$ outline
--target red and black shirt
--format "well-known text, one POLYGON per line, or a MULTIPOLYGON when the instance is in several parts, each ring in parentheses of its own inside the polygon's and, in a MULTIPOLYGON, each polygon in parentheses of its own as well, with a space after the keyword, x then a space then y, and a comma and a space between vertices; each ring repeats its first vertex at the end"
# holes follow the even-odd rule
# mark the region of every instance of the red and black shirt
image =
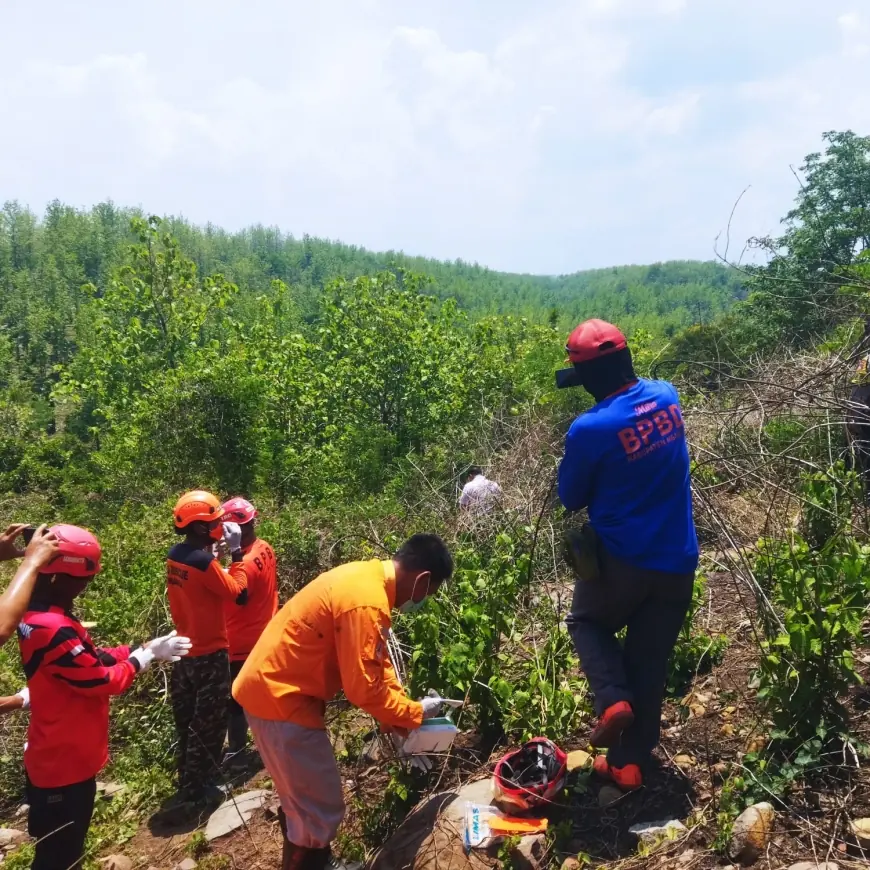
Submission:
POLYGON ((129 660, 130 648, 126 646, 110 649, 96 648, 81 623, 70 613, 58 607, 33 603, 18 627, 19 646, 30 695, 31 714, 24 763, 30 781, 39 788, 55 788, 82 782, 96 775, 108 761, 109 697, 128 690, 139 668, 138 662, 129 660))

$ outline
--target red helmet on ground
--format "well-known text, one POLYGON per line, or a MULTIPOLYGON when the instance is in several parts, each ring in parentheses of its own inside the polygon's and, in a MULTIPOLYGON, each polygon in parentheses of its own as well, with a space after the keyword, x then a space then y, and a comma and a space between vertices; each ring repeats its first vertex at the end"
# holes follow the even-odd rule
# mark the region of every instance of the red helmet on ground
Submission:
POLYGON ((577 326, 569 336, 566 347, 569 358, 573 363, 583 363, 623 350, 627 347, 627 341, 619 329, 612 324, 598 319, 590 319, 577 326))
POLYGON ((517 750, 507 753, 497 764, 494 771, 493 786, 496 803, 510 809, 522 811, 550 803, 564 787, 567 775, 567 755, 549 739, 540 737, 530 740, 517 750))
POLYGON ((39 570, 39 574, 67 574, 74 577, 92 577, 101 571, 101 547, 97 538, 88 529, 66 524, 57 524, 50 529, 58 538, 60 546, 60 555, 39 570))
POLYGON ((235 522, 241 525, 249 523, 258 516, 258 512, 254 506, 248 501, 241 497, 235 497, 225 502, 221 506, 225 514, 224 520, 235 522))
POLYGON ((180 497, 174 508, 174 521, 176 529, 183 529, 198 521, 204 522, 210 526, 210 537, 214 540, 220 540, 223 532, 220 522, 223 518, 223 510, 217 497, 206 491, 197 490, 186 493, 180 497))

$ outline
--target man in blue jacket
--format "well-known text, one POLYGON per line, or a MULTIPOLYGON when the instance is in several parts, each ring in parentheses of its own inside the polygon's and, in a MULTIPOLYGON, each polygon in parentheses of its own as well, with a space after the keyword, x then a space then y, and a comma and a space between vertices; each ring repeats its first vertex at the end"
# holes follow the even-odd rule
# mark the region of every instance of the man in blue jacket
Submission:
POLYGON ((625 337, 614 325, 593 319, 580 324, 568 338, 567 351, 574 368, 559 372, 558 386, 584 386, 597 403, 574 421, 567 435, 565 453, 559 471, 559 497, 568 511, 588 508, 589 522, 582 537, 578 574, 568 626, 594 696, 598 721, 589 742, 610 751, 595 760, 595 772, 627 790, 642 786, 642 769, 659 740, 661 709, 669 659, 691 603, 694 575, 698 562, 698 547, 692 512, 688 452, 678 394, 670 383, 637 378, 625 337), (627 626, 624 646, 615 635, 627 626))

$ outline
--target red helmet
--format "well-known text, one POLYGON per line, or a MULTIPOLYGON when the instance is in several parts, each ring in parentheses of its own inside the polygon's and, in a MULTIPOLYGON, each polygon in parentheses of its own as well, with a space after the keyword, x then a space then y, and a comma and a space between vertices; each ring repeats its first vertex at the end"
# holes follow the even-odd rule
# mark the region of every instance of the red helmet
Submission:
POLYGON ((223 503, 221 507, 225 514, 224 519, 242 525, 250 522, 258 516, 258 512, 254 506, 248 501, 241 497, 235 497, 223 503))
POLYGON ((497 763, 494 773, 493 786, 496 803, 504 805, 509 809, 522 811, 550 803, 564 787, 567 775, 567 755, 548 738, 534 738, 519 749, 508 753, 497 763))
POLYGON ((60 555, 39 570, 39 574, 66 574, 76 577, 92 577, 101 571, 101 546, 96 537, 88 530, 73 525, 57 524, 50 529, 58 538, 60 545, 60 555))
POLYGON ((566 348, 570 361, 574 363, 580 363, 587 362, 612 353, 623 350, 627 347, 627 341, 619 329, 610 323, 597 319, 590 319, 577 326, 570 335, 567 342, 566 348))

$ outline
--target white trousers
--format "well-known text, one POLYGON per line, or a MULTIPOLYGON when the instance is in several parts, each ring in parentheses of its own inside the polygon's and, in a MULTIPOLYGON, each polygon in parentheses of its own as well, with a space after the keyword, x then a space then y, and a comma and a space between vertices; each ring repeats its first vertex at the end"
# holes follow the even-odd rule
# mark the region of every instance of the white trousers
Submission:
POLYGON ((285 721, 265 720, 245 713, 261 758, 272 779, 285 816, 287 839, 296 846, 314 849, 326 847, 333 841, 345 813, 341 780, 327 731, 307 728, 285 721))

